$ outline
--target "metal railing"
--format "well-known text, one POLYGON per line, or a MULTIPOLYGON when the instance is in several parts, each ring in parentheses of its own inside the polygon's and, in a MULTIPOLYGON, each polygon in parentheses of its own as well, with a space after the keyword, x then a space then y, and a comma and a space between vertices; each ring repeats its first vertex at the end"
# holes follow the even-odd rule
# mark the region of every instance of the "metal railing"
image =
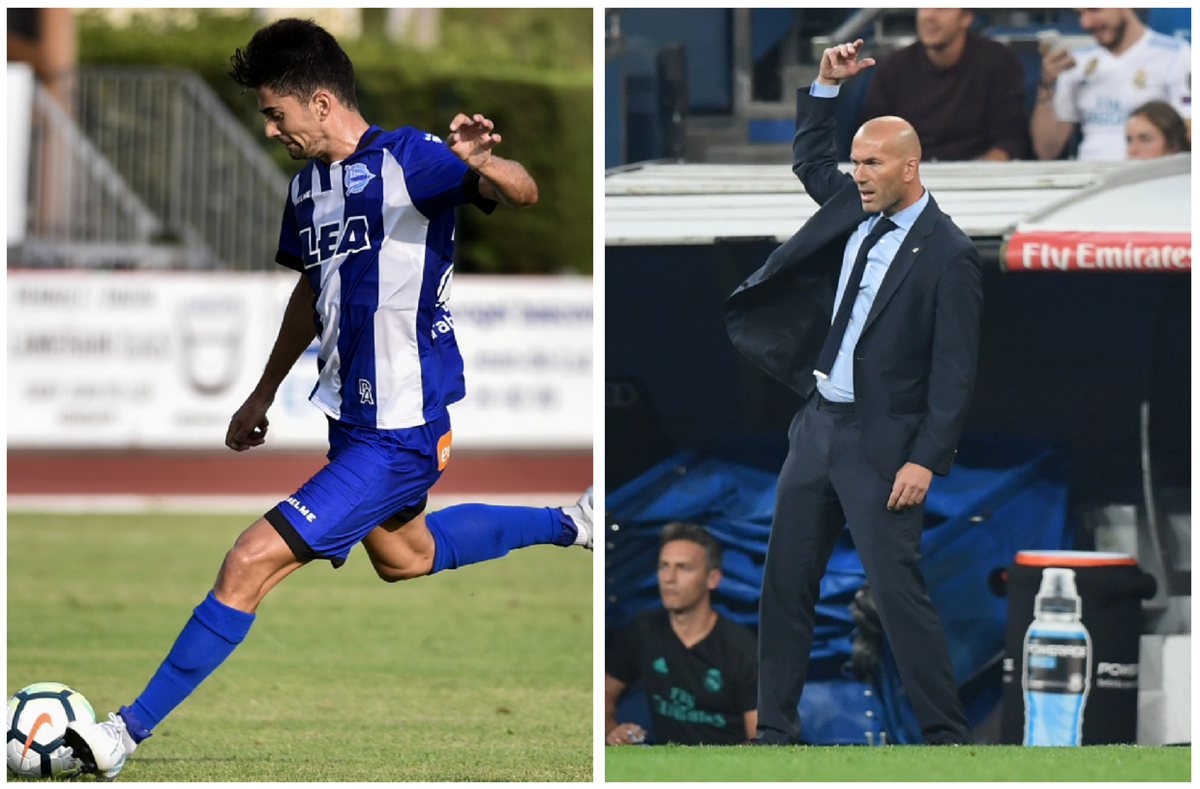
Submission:
POLYGON ((210 88, 195 74, 184 70, 103 67, 79 69, 75 92, 79 125, 172 234, 186 245, 205 249, 211 267, 246 270, 273 268, 280 221, 288 180, 210 88))
POLYGON ((121 265, 125 260, 155 257, 151 242, 162 231, 162 223, 104 158, 65 110, 40 83, 34 81, 30 118, 28 207, 25 240, 9 263, 44 266, 93 264, 103 260, 109 265, 121 265))
POLYGON ((72 97, 71 108, 64 108, 40 85, 35 85, 31 130, 28 226, 24 244, 9 253, 9 264, 252 270, 272 269, 288 179, 198 75, 184 70, 104 67, 81 69, 68 80, 66 94, 72 97))

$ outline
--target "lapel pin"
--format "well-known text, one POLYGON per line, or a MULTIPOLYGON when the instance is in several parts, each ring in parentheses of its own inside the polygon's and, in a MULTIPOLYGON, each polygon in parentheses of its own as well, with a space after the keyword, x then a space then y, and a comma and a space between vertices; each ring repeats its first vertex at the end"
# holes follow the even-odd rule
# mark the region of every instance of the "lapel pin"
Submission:
POLYGON ((919 251, 919 247, 914 247, 912 250, 913 253, 917 253, 919 251))

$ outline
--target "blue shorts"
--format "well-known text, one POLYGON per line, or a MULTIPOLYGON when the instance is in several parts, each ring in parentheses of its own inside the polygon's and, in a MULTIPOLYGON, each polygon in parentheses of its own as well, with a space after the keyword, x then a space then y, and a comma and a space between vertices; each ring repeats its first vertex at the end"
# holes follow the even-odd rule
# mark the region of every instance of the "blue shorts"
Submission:
POLYGON ((392 518, 405 523, 424 511, 428 490, 439 479, 449 457, 451 437, 449 414, 417 427, 383 431, 329 420, 329 462, 294 494, 264 515, 300 560, 327 559, 336 567, 343 565, 351 549, 373 529, 392 518))

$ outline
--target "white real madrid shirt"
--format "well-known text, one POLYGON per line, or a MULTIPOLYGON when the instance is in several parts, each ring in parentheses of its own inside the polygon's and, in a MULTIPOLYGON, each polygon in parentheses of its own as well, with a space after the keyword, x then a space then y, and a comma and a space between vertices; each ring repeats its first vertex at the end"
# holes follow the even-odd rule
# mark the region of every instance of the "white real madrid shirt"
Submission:
POLYGON ((1147 29, 1131 47, 1118 57, 1097 43, 1072 51, 1076 66, 1059 75, 1053 106, 1060 121, 1082 124, 1082 139, 1078 154, 1080 160, 1121 160, 1126 158, 1125 124, 1130 113, 1145 102, 1159 99, 1168 102, 1185 118, 1190 118, 1190 46, 1185 42, 1147 29))
POLYGON ((462 359, 455 340, 453 321, 447 305, 451 288, 455 207, 470 201, 489 214, 497 204, 478 195, 479 176, 454 155, 437 136, 407 126, 388 133, 372 125, 353 154, 330 165, 312 159, 291 182, 283 217, 277 262, 304 274, 313 287, 319 340, 318 381, 309 399, 332 419, 382 430, 414 427, 435 419, 465 394, 462 359))

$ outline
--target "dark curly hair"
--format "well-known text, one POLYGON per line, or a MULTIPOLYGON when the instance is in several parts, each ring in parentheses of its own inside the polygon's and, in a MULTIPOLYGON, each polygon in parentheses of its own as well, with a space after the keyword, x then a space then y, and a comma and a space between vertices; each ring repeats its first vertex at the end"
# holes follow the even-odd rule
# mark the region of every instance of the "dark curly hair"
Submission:
POLYGON ((660 533, 659 542, 660 548, 670 542, 678 540, 684 540, 696 543, 704 549, 706 569, 710 571, 715 569, 719 571, 722 567, 723 550, 718 541, 704 528, 694 523, 676 521, 667 524, 660 533))
POLYGON ((231 58, 230 76, 244 88, 256 90, 262 86, 281 95, 292 96, 305 103, 320 89, 327 90, 349 109, 357 109, 353 64, 333 36, 311 20, 287 18, 277 21, 257 31, 244 49, 238 49, 231 58))

